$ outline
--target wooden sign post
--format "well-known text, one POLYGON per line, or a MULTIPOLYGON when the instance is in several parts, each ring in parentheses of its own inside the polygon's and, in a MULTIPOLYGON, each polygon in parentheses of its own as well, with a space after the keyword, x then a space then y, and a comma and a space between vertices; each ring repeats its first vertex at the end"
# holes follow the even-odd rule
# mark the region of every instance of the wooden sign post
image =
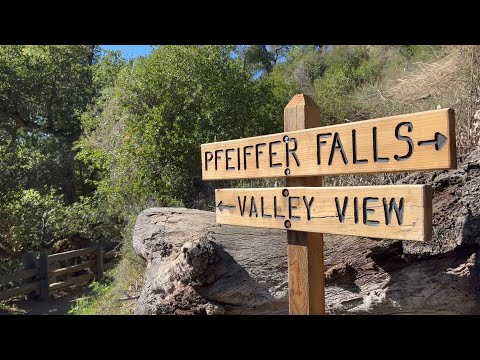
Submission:
MULTIPOLYGON (((290 315, 316 314, 322 316, 325 312, 325 288, 323 244, 323 233, 300 232, 287 230, 287 237, 288 277, 289 311, 290 315)), ((284 131, 288 132, 313 128, 320 126, 320 109, 307 95, 299 94, 294 96, 284 109, 284 131)), ((321 177, 310 177, 286 178, 286 186, 315 186, 319 187, 323 184, 321 177)))
POLYGON ((456 146, 454 113, 451 108, 330 126, 320 127, 320 112, 318 106, 306 95, 300 94, 293 97, 284 110, 284 133, 206 144, 201 145, 203 180, 280 177, 286 177, 286 188, 215 190, 217 223, 247 226, 287 229, 288 246, 289 314, 325 314, 323 233, 339 234, 418 241, 430 241, 432 234, 432 191, 429 185, 403 185, 348 187, 321 187, 323 175, 446 169, 456 169, 456 146))

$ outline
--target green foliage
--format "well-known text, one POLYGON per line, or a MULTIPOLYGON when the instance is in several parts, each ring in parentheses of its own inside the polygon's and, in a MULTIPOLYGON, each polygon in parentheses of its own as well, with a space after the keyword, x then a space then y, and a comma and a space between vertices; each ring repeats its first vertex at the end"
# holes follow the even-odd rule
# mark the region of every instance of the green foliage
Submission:
POLYGON ((33 188, 15 193, 9 202, 0 204, 0 240, 1 248, 9 254, 21 254, 27 251, 49 250, 58 249, 67 250, 81 246, 81 242, 106 242, 114 240, 119 240, 121 227, 115 219, 107 216, 101 209, 93 197, 88 198, 82 197, 78 202, 68 205, 64 203, 63 196, 52 189, 43 194, 33 188))
POLYGON ((53 223, 53 238, 55 241, 68 239, 71 243, 75 239, 89 240, 89 242, 102 243, 113 241, 120 241, 122 237, 120 233, 123 227, 122 223, 114 217, 108 215, 102 209, 102 205, 96 197, 81 197, 78 201, 70 205, 63 207, 61 217, 53 223))
POLYGON ((38 191, 31 189, 21 191, 14 196, 11 202, 2 205, 1 212, 3 219, 1 233, 3 246, 8 247, 11 252, 22 252, 30 250, 38 250, 40 245, 47 243, 52 236, 53 227, 62 215, 62 206, 61 197, 57 196, 54 191, 42 196, 38 191))
POLYGON ((291 45, 251 45, 247 47, 240 47, 240 55, 243 59, 245 69, 249 71, 253 75, 262 74, 270 75, 273 70, 275 65, 279 59, 285 56, 291 45))
POLYGON ((84 119, 91 131, 81 144, 82 150, 79 156, 87 163, 96 165, 98 169, 106 169, 106 175, 98 183, 98 192, 107 199, 109 210, 128 208, 132 203, 144 203, 149 200, 161 205, 188 205, 197 192, 202 191, 199 146, 203 143, 269 133, 280 130, 283 106, 271 106, 277 97, 272 97, 272 84, 266 81, 254 81, 244 69, 241 60, 232 59, 230 54, 234 47, 222 46, 161 46, 148 57, 140 59, 121 70, 113 88, 108 90, 108 100, 99 103, 84 119))
POLYGON ((102 57, 92 66, 93 78, 93 82, 97 91, 100 91, 107 88, 111 86, 115 83, 118 74, 121 70, 127 63, 125 59, 119 51, 102 51, 102 57))
POLYGON ((272 74, 284 79, 277 79, 277 83, 284 84, 295 92, 301 92, 311 95, 320 107, 322 116, 322 124, 331 124, 335 123, 365 119, 369 117, 363 98, 357 96, 364 88, 375 87, 386 78, 407 66, 410 62, 424 60, 434 55, 441 47, 435 46, 348 46, 335 45, 321 48, 314 46, 293 46, 288 53, 287 60, 284 64, 277 64, 272 74))
POLYGON ((297 81, 300 87, 308 86, 308 83, 312 83, 323 75, 328 66, 326 62, 326 54, 314 46, 293 46, 288 55, 287 63, 290 70, 287 75, 293 80, 297 81))
POLYGON ((322 76, 314 81, 314 85, 316 93, 315 97, 321 109, 322 115, 333 123, 343 122, 345 118, 349 118, 357 109, 355 101, 352 97, 355 89, 366 84, 377 81, 381 73, 383 63, 379 59, 370 56, 368 50, 365 46, 336 46, 329 54, 325 56, 325 62, 326 68, 322 76))
MULTIPOLYGON (((132 241, 132 235, 135 216, 132 215, 123 231, 123 236, 125 240, 121 250, 120 259, 117 266, 105 274, 106 277, 102 283, 94 282, 90 287, 91 291, 89 295, 83 298, 78 300, 69 313, 75 315, 93 314, 98 315, 110 314, 116 315, 131 314, 133 306, 140 293, 143 277, 145 273, 145 262, 137 256, 134 251, 132 241)), ((133 208, 132 213, 139 209, 133 208)))
POLYGON ((399 45, 399 53, 405 58, 409 60, 414 60, 419 61, 426 60, 436 53, 435 52, 440 50, 442 46, 438 45, 427 46, 425 45, 399 45))
POLYGON ((77 149, 73 146, 82 134, 81 117, 97 97, 103 94, 103 89, 112 85, 120 68, 126 64, 117 52, 106 53, 101 59, 98 47, 92 45, 30 46, 5 45, 0 47, 0 169, 0 186, 2 190, 0 196, 0 254, 3 259, 0 266, 6 268, 26 250, 52 249, 54 245, 63 244, 62 248, 78 245, 82 241, 104 241, 118 238, 117 219, 105 215, 98 203, 98 197, 94 197, 95 181, 101 174, 97 167, 88 166, 80 159, 76 160, 77 149))
POLYGON ((91 295, 77 303, 71 314, 110 313, 129 313, 128 303, 122 301, 126 293, 135 296, 144 265, 133 252, 131 233, 136 216, 144 208, 154 206, 180 206, 209 208, 215 186, 271 186, 271 180, 205 183, 201 179, 200 144, 279 132, 283 130, 283 109, 294 94, 303 93, 310 95, 320 105, 323 125, 368 118, 388 103, 380 94, 388 82, 416 63, 434 57, 443 47, 419 45, 389 46, 317 46, 256 45, 247 47, 221 46, 156 46, 151 55, 128 62, 117 52, 106 52, 94 45, 31 46, 0 46, 0 209, 0 272, 18 261, 26 250, 67 250, 88 243, 125 239, 121 262, 111 274, 115 280, 111 283, 93 283, 91 295))
POLYGON ((79 299, 77 299, 72 307, 68 312, 68 315, 95 315, 98 313, 97 304, 99 298, 104 299, 108 298, 112 290, 113 286, 111 282, 106 282, 102 283, 95 281, 89 284, 90 294, 79 299))
POLYGON ((74 153, 71 147, 72 143, 80 137, 81 131, 79 115, 84 112, 94 93, 90 67, 93 62, 94 48, 90 46, 5 46, 0 46, 0 164, 8 171, 0 173, 0 184, 7 186, 2 188, 3 196, 7 192, 28 188, 41 189, 46 185, 61 189, 67 202, 74 201, 83 189, 80 164, 74 161, 74 153))

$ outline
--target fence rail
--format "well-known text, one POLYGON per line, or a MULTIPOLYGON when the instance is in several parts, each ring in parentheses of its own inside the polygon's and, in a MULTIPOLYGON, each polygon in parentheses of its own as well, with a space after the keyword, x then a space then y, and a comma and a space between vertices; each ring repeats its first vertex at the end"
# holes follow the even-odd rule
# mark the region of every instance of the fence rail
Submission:
POLYGON ((0 285, 12 282, 14 282, 37 276, 39 273, 38 267, 33 269, 28 269, 24 270, 16 271, 10 274, 2 276, 0 276, 0 285))
POLYGON ((50 292, 55 291, 84 283, 96 278, 98 280, 102 280, 104 271, 110 269, 115 265, 113 261, 116 255, 116 251, 105 252, 99 247, 91 247, 87 248, 49 255, 42 253, 37 258, 30 253, 26 257, 24 262, 26 269, 17 271, 6 275, 0 276, 0 287, 11 285, 11 287, 0 292, 0 301, 7 300, 21 295, 28 294, 31 296, 35 296, 39 295, 42 300, 49 299, 50 292))
POLYGON ((86 255, 90 254, 96 251, 96 247, 91 247, 87 248, 59 253, 51 255, 48 256, 48 263, 58 262, 61 261, 86 255))

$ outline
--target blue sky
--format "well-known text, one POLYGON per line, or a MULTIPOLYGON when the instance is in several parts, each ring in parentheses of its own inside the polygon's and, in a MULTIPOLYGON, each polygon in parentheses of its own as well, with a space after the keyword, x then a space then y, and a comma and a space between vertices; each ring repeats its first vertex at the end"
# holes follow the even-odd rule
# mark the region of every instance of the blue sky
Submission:
POLYGON ((150 45, 101 45, 101 47, 107 50, 118 50, 122 51, 125 58, 130 59, 136 58, 138 56, 143 56, 148 54, 152 51, 150 45))

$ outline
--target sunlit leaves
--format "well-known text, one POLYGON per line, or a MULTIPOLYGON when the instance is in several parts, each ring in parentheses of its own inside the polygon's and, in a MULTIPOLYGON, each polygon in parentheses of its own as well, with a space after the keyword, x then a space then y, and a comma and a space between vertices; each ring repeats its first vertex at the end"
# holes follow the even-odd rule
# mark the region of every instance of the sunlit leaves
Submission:
POLYGON ((109 175, 99 182, 99 191, 119 207, 149 198, 164 204, 178 203, 179 198, 186 204, 200 191, 200 144, 274 132, 280 130, 285 99, 279 104, 270 105, 278 100, 272 95, 273 83, 262 80, 255 80, 244 70, 242 62, 231 58, 231 52, 235 47, 227 46, 161 46, 148 57, 140 59, 122 70, 112 89, 108 90, 109 97, 102 106, 102 111, 93 115, 99 125, 83 142, 85 151, 92 147, 103 151, 107 159, 109 175))

